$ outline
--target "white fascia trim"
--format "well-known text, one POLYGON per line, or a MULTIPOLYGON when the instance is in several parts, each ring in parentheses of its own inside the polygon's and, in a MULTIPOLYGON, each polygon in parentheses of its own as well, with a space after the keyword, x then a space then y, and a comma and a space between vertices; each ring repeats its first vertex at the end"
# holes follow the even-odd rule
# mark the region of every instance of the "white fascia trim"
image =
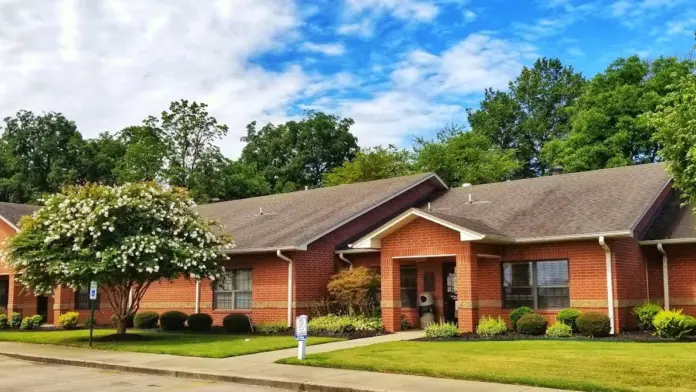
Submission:
POLYGON ((639 241, 640 246, 641 245, 647 245, 670 244, 679 244, 696 243, 696 238, 679 238, 677 239, 669 239, 655 240, 651 240, 639 241))
POLYGON ((4 222, 17 232, 19 232, 19 228, 4 217, 1 214, 0 216, 0 220, 1 220, 4 222))
POLYGON ((415 208, 411 208, 388 222, 372 232, 361 238, 350 246, 355 249, 369 248, 367 249, 376 249, 381 248, 380 236, 398 224, 407 219, 417 217, 422 218, 459 232, 461 241, 481 240, 487 236, 482 234, 451 223, 415 208))
POLYGON ((434 255, 422 255, 402 256, 395 256, 391 258, 393 259, 412 259, 429 258, 433 258, 452 257, 456 257, 456 254, 438 254, 434 255))
POLYGON ((222 254, 228 254, 226 255, 235 254, 260 253, 275 252, 280 249, 282 251, 305 251, 308 249, 296 246, 287 246, 285 247, 276 247, 262 248, 240 249, 229 249, 222 252, 222 254))
POLYGON ((617 231, 613 232, 595 233, 589 234, 565 235, 521 238, 514 240, 514 243, 525 243, 550 242, 590 239, 596 240, 599 236, 603 236, 607 238, 614 237, 630 237, 632 233, 629 231, 617 231))
POLYGON ((361 248, 359 249, 351 249, 337 250, 336 249, 335 254, 355 254, 372 253, 376 253, 381 251, 380 249, 368 248, 361 248))
POLYGON ((429 180, 435 179, 443 186, 445 190, 449 189, 446 183, 436 174, 432 173, 419 181, 388 197, 373 205, 368 207, 332 226, 321 233, 305 241, 297 246, 306 250, 309 244, 344 225, 349 222, 365 214, 366 213, 379 207, 393 199, 429 180))

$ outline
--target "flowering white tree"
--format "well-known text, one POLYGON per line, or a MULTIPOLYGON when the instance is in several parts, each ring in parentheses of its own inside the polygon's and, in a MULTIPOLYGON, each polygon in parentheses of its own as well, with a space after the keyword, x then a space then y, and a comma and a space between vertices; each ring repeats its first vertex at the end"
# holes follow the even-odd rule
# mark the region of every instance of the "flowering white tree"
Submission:
POLYGON ((182 276, 195 279, 207 278, 218 279, 223 269, 216 262, 225 258, 220 249, 233 246, 231 239, 224 234, 217 223, 201 218, 194 210, 195 205, 184 188, 165 189, 154 183, 138 183, 114 187, 98 185, 74 186, 68 187, 44 200, 44 206, 20 222, 20 232, 10 239, 4 252, 7 260, 14 269, 20 283, 36 293, 49 293, 56 285, 74 288, 88 286, 91 281, 96 281, 107 297, 118 320, 117 327, 119 335, 126 333, 126 320, 137 312, 144 294, 152 283, 163 279, 171 280, 182 276))

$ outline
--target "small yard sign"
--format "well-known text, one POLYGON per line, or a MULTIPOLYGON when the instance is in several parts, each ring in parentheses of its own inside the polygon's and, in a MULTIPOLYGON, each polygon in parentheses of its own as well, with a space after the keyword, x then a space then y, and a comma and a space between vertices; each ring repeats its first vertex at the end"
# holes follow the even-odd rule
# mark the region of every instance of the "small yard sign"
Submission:
POLYGON ((95 322, 94 314, 95 312, 95 303, 97 298, 98 288, 98 283, 95 281, 91 281, 90 284, 89 294, 90 306, 90 324, 89 345, 91 349, 93 342, 93 330, 95 322))
POLYGON ((89 299, 92 300, 96 300, 97 298, 97 296, 98 286, 96 281, 91 281, 90 286, 89 295, 89 299))
POLYGON ((308 331, 308 316, 304 315, 301 315, 296 318, 295 327, 295 338, 298 342, 298 359, 302 360, 305 358, 306 350, 306 342, 308 331))

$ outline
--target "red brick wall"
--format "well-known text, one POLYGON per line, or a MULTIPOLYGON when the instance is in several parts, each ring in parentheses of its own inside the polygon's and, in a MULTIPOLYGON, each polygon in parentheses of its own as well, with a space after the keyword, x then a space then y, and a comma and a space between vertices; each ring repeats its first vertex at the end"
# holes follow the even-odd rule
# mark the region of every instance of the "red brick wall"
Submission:
MULTIPOLYGON (((671 245, 663 245, 668 257, 669 293, 670 297, 670 309, 683 309, 686 314, 696 316, 696 244, 673 244, 671 245)), ((645 256, 648 260, 648 267, 651 298, 653 302, 663 303, 663 278, 662 255, 656 251, 656 246, 643 247, 645 256)))

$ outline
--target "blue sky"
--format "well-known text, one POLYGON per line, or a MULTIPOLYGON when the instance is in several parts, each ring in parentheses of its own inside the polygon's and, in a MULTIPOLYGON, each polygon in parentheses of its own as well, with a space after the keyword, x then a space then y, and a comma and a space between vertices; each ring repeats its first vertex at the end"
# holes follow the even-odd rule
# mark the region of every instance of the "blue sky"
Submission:
POLYGON ((89 137, 137 123, 165 109, 170 101, 185 98, 209 103, 211 114, 230 126, 230 133, 219 145, 228 156, 236 157, 244 146, 239 140, 248 121, 279 122, 299 117, 305 109, 323 110, 356 120, 354 131, 363 146, 392 143, 408 148, 415 135, 429 136, 449 123, 466 123, 465 109, 477 106, 485 87, 505 89, 507 82, 539 56, 557 57, 589 76, 603 70, 614 58, 636 54, 648 59, 663 55, 688 56, 696 27, 696 0, 307 0, 228 0, 206 1, 46 0, 42 1, 0 0, 0 84, 5 88, 0 97, 0 115, 4 117, 24 108, 36 111, 60 111, 76 122, 81 132, 89 137))

